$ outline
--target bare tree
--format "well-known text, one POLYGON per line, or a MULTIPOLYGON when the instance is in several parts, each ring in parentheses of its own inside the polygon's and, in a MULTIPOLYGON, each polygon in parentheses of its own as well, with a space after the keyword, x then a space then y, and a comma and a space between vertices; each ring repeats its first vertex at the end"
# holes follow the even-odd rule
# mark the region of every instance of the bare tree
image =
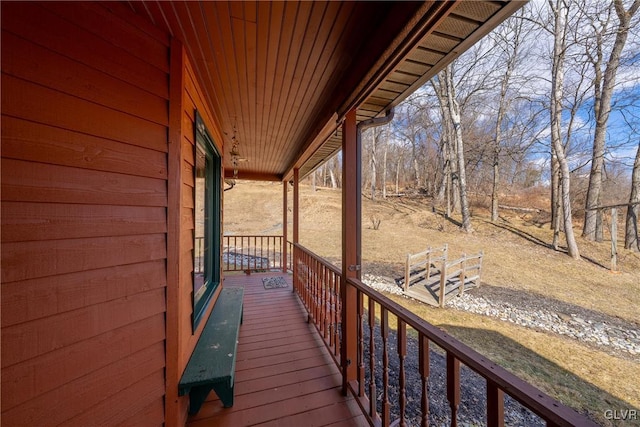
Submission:
POLYGON ((597 216, 599 211, 592 209, 600 205, 602 184, 602 173, 604 162, 606 130, 611 109, 612 98, 621 57, 628 35, 632 18, 640 6, 640 0, 635 0, 629 8, 625 10, 622 0, 613 0, 611 7, 614 7, 618 20, 618 24, 615 34, 615 39, 603 74, 602 70, 604 53, 603 48, 603 38, 605 37, 609 21, 606 14, 589 14, 592 18, 591 23, 594 33, 595 46, 593 46, 594 52, 587 50, 587 56, 594 68, 595 73, 594 86, 594 100, 595 130, 589 184, 587 193, 585 218, 582 236, 590 240, 597 240, 597 216), (598 20, 597 16, 606 17, 598 20))
POLYGON ((564 0, 548 0, 554 19, 554 39, 553 58, 551 74, 552 80, 550 111, 552 148, 559 167, 559 171, 562 207, 564 223, 564 228, 568 253, 573 259, 578 259, 580 255, 573 231, 572 212, 570 194, 570 171, 562 141, 561 125, 563 88, 564 80, 564 68, 567 28, 567 12, 568 8, 564 0))
POLYGON ((640 215, 640 143, 639 141, 632 173, 631 193, 630 191, 629 205, 627 209, 625 233, 625 248, 636 252, 640 251, 640 244, 638 232, 638 218, 640 215))
POLYGON ((460 211, 461 207, 460 202, 458 164, 455 160, 457 156, 456 151, 456 146, 454 142, 454 133, 453 124, 447 107, 448 103, 446 86, 441 80, 442 71, 435 80, 430 80, 439 103, 441 115, 441 133, 440 149, 443 161, 442 162, 444 179, 441 188, 446 199, 445 201, 446 205, 445 210, 447 218, 451 215, 451 211, 460 211))
POLYGON ((511 19, 505 22, 500 31, 493 32, 496 39, 496 47, 502 48, 502 55, 499 55, 499 59, 505 69, 500 79, 500 91, 498 101, 498 110, 496 119, 493 146, 493 159, 492 163, 493 171, 493 180, 491 199, 491 221, 494 222, 498 219, 499 184, 500 178, 500 160, 502 148, 502 131, 504 118, 509 107, 510 100, 507 95, 515 68, 520 58, 519 54, 521 49, 523 27, 524 21, 521 17, 522 12, 519 12, 515 19, 511 19))
POLYGON ((466 232, 472 231, 467 193, 464 153, 464 147, 462 133, 460 107, 456 98, 456 92, 453 80, 453 70, 450 63, 445 69, 438 74, 439 98, 440 102, 446 102, 441 110, 443 114, 444 121, 450 123, 452 133, 450 136, 456 151, 456 158, 458 177, 459 198, 461 207, 462 219, 462 229, 466 232), (441 96, 444 93, 445 97, 441 96))

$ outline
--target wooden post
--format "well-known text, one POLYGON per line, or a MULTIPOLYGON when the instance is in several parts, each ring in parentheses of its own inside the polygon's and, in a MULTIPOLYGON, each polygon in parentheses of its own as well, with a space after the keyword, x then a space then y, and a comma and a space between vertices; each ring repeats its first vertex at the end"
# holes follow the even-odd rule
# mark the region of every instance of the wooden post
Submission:
MULTIPOLYGON (((294 245, 299 243, 299 175, 299 169, 295 168, 293 172, 293 241, 294 245)), ((295 291, 296 285, 299 286, 298 269, 299 268, 295 259, 293 263, 294 281, 294 285, 292 291, 295 291)), ((297 249, 294 246, 294 255, 297 249)))
POLYGON ((295 167, 293 175, 293 225, 293 243, 295 244, 299 243, 299 169, 295 167))
POLYGON ((465 273, 466 263, 466 254, 462 253, 462 259, 460 265, 460 281, 459 296, 462 296, 464 292, 464 288, 466 272, 465 273))
POLYGON ((288 246, 287 242, 288 222, 288 185, 287 181, 283 181, 283 213, 282 217, 283 223, 283 236, 282 241, 281 254, 282 272, 285 273, 287 272, 288 260, 288 246))
POLYGON ((611 210, 611 271, 616 272, 617 270, 617 207, 612 207, 611 210))
POLYGON ((447 280, 446 278, 447 262, 446 258, 445 258, 442 263, 441 275, 440 280, 440 293, 439 291, 440 297, 439 306, 444 308, 445 302, 445 289, 447 280))
POLYGON ((349 382, 356 380, 357 369, 357 302, 356 289, 347 284, 347 278, 359 279, 361 264, 361 195, 360 191, 361 173, 361 148, 357 137, 356 116, 356 110, 354 109, 347 113, 342 126, 343 177, 342 188, 342 278, 340 290, 342 305, 341 321, 342 325, 341 366, 342 370, 342 392, 346 395, 349 382))
POLYGON ((425 281, 427 285, 430 277, 431 265, 432 252, 432 248, 428 247, 427 257, 426 262, 425 277, 425 281))
POLYGON ((411 254, 407 254, 405 269, 405 279, 403 288, 405 292, 406 291, 407 291, 409 286, 410 276, 411 270, 410 272, 411 266, 410 264, 411 260, 411 254))

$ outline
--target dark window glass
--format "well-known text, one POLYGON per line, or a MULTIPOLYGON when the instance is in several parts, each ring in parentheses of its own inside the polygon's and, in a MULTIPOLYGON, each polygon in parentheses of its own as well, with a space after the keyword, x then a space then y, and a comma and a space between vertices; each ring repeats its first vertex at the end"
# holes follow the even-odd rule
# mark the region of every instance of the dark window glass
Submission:
POLYGON ((212 293, 220 283, 220 223, 221 215, 220 208, 221 164, 220 157, 206 128, 199 114, 196 111, 195 132, 194 202, 194 225, 193 274, 193 329, 195 330, 204 313, 211 298, 212 293))

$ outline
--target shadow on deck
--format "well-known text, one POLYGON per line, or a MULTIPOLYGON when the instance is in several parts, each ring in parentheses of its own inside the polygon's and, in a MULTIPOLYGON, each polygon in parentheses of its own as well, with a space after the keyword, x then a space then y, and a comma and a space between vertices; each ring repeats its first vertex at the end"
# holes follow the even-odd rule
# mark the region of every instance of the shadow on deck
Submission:
POLYGON ((215 393, 211 393, 199 412, 188 420, 188 427, 205 426, 245 426, 256 425, 301 426, 351 426, 368 425, 359 408, 351 396, 346 397, 341 394, 341 375, 313 324, 307 323, 307 313, 292 290, 292 276, 279 273, 265 273, 248 275, 225 275, 224 287, 241 287, 245 288, 244 301, 244 320, 240 330, 236 368, 235 391, 235 402, 233 408, 224 408, 215 393), (264 289, 262 278, 271 276, 284 276, 289 284, 286 288, 264 289))

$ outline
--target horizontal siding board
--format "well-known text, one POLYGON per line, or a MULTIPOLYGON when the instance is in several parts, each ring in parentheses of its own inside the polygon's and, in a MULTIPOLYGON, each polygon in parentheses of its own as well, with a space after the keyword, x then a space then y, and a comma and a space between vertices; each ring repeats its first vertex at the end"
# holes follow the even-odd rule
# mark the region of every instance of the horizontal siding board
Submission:
POLYGON ((91 135, 165 152, 168 150, 166 126, 155 123, 118 111, 17 78, 2 74, 2 111, 4 115, 22 118, 39 123, 63 128, 91 135))
POLYGON ((156 260, 142 263, 123 265, 14 282, 3 282, 1 303, 2 327, 5 327, 54 315, 113 300, 119 299, 166 286, 165 260, 156 260))
POLYGON ((147 206, 166 206, 167 202, 166 185, 166 180, 96 171, 7 159, 2 159, 2 197, 4 201, 19 201, 84 204, 128 205, 147 206))
POLYGON ((187 62, 185 70, 185 96, 184 98, 186 111, 193 121, 195 108, 197 108, 209 130, 216 146, 220 151, 221 147, 221 140, 222 136, 217 132, 218 130, 214 125, 216 124, 215 119, 214 112, 209 108, 210 104, 206 98, 198 83, 193 69, 190 62, 187 62), (189 102, 193 102, 193 106, 187 106, 189 102))
POLYGON ((104 333, 88 339, 12 366, 4 369, 2 373, 3 410, 7 410, 86 375, 111 364, 119 360, 164 340, 165 323, 163 314, 159 313, 151 317, 104 333), (55 369, 50 368, 55 365, 55 369))
POLYGON ((47 353, 76 343, 118 328, 135 323, 147 318, 165 311, 165 290, 161 288, 111 301, 98 305, 85 307, 69 312, 8 327, 2 329, 2 369, 47 353))
POLYGON ((8 425, 118 425, 137 419, 136 425, 160 424, 164 422, 166 303, 168 101, 169 35, 133 13, 129 5, 98 3, 16 3, 2 3, 2 162, 1 166, 2 216, 1 304, 2 332, 2 421, 8 425))
MULTIPOLYGON (((115 15, 105 8, 89 3, 80 2, 73 7, 71 19, 74 23, 89 33, 95 34, 117 47, 167 73, 169 72, 168 41, 167 37, 163 43, 147 34, 131 23, 126 21, 115 15)), ((69 14, 69 7, 63 3, 51 2, 44 2, 44 8, 64 17, 69 14)))
POLYGON ((1 129, 2 135, 2 157, 7 158, 110 172, 163 179, 167 179, 167 159, 165 153, 150 149, 93 136, 60 128, 7 116, 3 116, 1 129))
POLYGON ((2 28, 26 39, 33 40, 44 47, 90 66, 97 70, 104 70, 115 77, 135 85, 147 91, 168 100, 168 84, 167 73, 148 63, 143 60, 146 55, 139 57, 126 52, 110 43, 97 35, 87 32, 69 21, 46 10, 34 3, 25 2, 3 3, 2 11, 3 15, 2 28))
POLYGON ((4 202, 1 206, 3 225, 1 232, 3 242, 47 240, 93 237, 119 236, 141 234, 166 233, 166 207, 153 207, 97 205, 63 204, 14 202, 4 202))
POLYGON ((127 389, 138 380, 160 371, 164 366, 164 343, 160 342, 139 352, 127 357, 58 388, 28 401, 3 413, 3 424, 10 425, 40 426, 45 425, 58 425, 84 412, 93 413, 92 408, 105 399, 127 389))
POLYGON ((152 261, 166 258, 166 239, 165 234, 153 234, 151 235, 141 235, 106 237, 28 242, 2 243, 2 267, 1 278, 2 282, 9 282, 109 267, 152 261))
POLYGON ((194 186, 194 166, 186 161, 182 163, 182 182, 189 187, 193 188, 194 186))
MULTIPOLYGON (((150 404, 122 422, 115 424, 115 427, 148 426, 149 427, 164 427, 164 399, 161 397, 153 400, 150 404)), ((164 376, 162 378, 164 382, 164 376)))
POLYGON ((194 148, 194 144, 192 140, 192 138, 187 138, 186 134, 185 136, 182 140, 181 145, 181 149, 184 157, 183 158, 186 162, 193 166, 194 162, 194 156, 193 152, 194 148))
POLYGON ((193 208, 195 207, 193 191, 193 187, 185 184, 183 182, 182 187, 183 187, 182 192, 182 201, 181 206, 184 207, 189 208, 193 208))
MULTIPOLYGON (((190 208, 181 208, 181 229, 186 233, 191 234, 191 232, 194 228, 194 209, 190 208)), ((192 243, 185 249, 189 249, 193 247, 193 243, 192 243)))
POLYGON ((122 384, 128 387, 124 389, 91 407, 91 411, 83 411, 77 416, 64 422, 60 425, 70 427, 96 425, 113 426, 117 425, 138 426, 147 426, 156 424, 160 414, 164 419, 164 411, 163 407, 149 418, 136 422, 133 416, 138 414, 140 410, 148 407, 149 403, 163 402, 164 388, 164 369, 159 369, 137 382, 126 381, 122 384), (115 412, 114 408, 119 408, 115 412))
POLYGON ((20 38, 10 33, 3 31, 2 68, 4 73, 28 81, 119 111, 127 113, 159 124, 166 125, 168 120, 168 112, 166 99, 143 90, 134 85, 115 78, 99 70, 94 69, 20 38), (29 55, 22 54, 29 51, 29 55))
POLYGON ((145 12, 148 10, 157 10, 157 5, 150 4, 148 3, 142 6, 142 2, 125 3, 123 2, 101 2, 100 4, 105 10, 117 15, 132 25, 134 25, 143 32, 148 35, 157 40, 162 44, 168 46, 170 45, 170 34, 161 16, 159 20, 149 20, 149 15, 145 12), (130 14, 132 10, 137 14, 130 14))

